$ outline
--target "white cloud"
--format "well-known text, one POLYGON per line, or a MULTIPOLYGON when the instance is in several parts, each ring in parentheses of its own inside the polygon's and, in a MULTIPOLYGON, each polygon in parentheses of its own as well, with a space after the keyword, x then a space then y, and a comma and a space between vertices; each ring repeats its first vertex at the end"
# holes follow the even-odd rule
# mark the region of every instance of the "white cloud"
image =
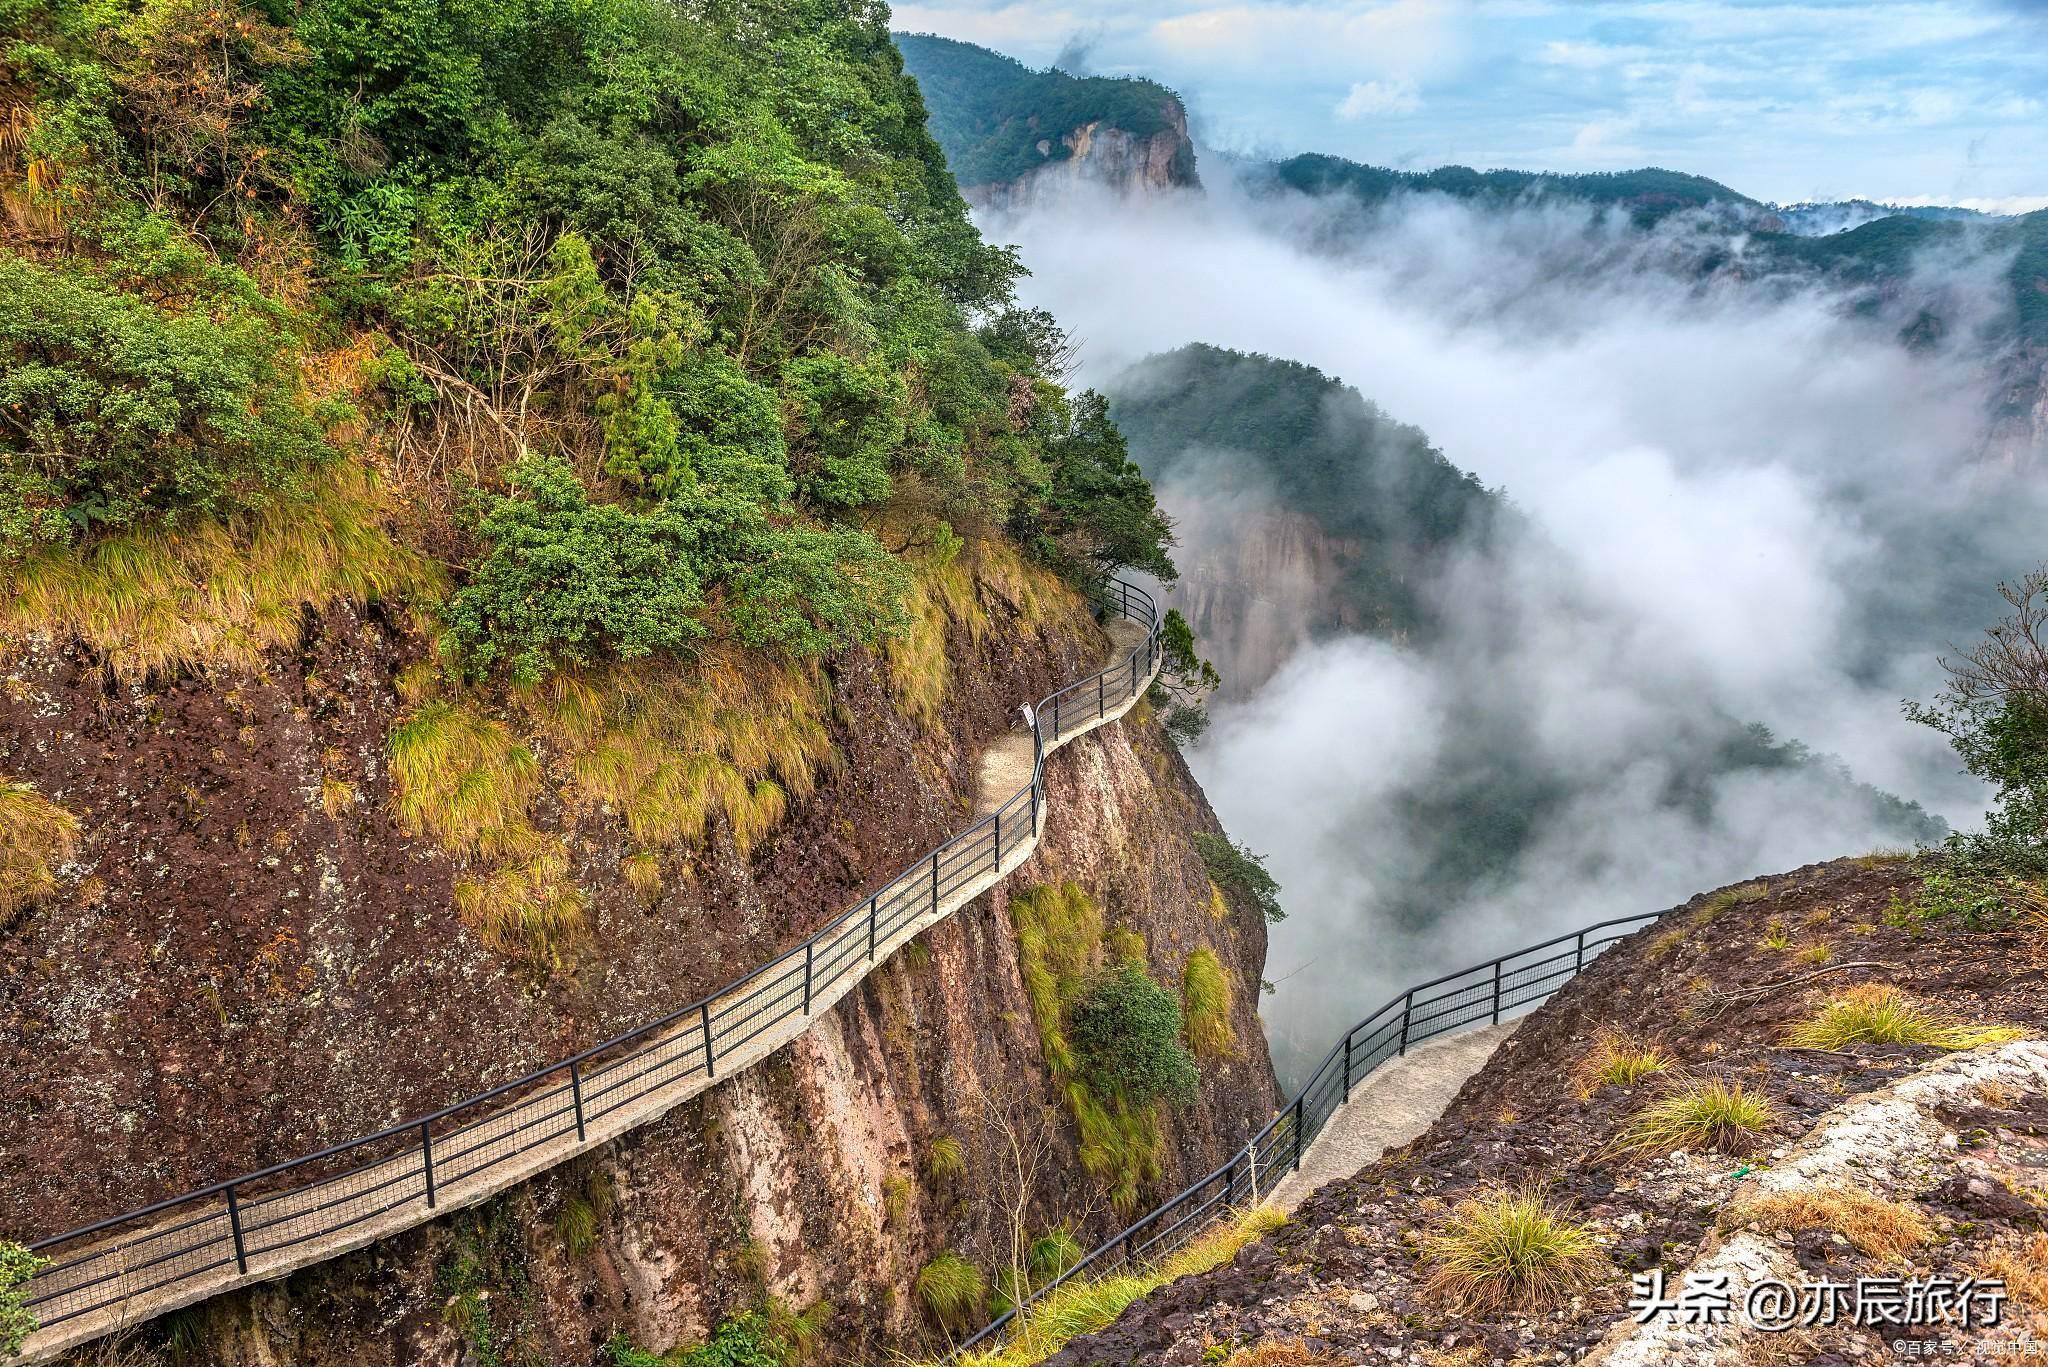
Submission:
POLYGON ((1338 117, 1348 120, 1380 115, 1413 113, 1421 108, 1421 99, 1413 85, 1405 81, 1374 81, 1353 83, 1346 97, 1335 108, 1338 117))
POLYGON ((2042 513, 2022 487, 1971 488, 1990 376, 1968 356, 1898 347, 1895 320, 1867 320, 1819 290, 1700 289, 1686 272, 1652 268, 1676 242, 1637 236, 1579 206, 1551 202, 1491 215, 1436 196, 1401 202, 1364 239, 1310 209, 1234 203, 1227 176, 1213 171, 1206 199, 1118 206, 1081 199, 989 225, 1036 269, 1024 294, 1088 340, 1083 380, 1099 383, 1136 358, 1197 340, 1316 364, 1425 430, 1451 460, 1506 490, 1543 538, 1540 547, 1477 558, 1447 592, 1461 625, 1409 650, 1360 640, 1321 642, 1297 656, 1260 697, 1223 709, 1192 761, 1232 834, 1270 852, 1293 914, 1274 930, 1271 978, 1307 965, 1265 1009, 1283 1048, 1314 1049, 1394 986, 1601 916, 1649 911, 1721 883, 1870 847, 1880 836, 1869 814, 1809 774, 1746 774, 1713 785, 1704 819, 1670 809, 1665 797, 1712 752, 1702 717, 1753 719, 1847 758, 1860 776, 1967 820, 1984 805, 1935 735, 1900 718, 1898 698, 1930 696, 1940 682, 1934 654, 1971 628, 1948 615, 1909 644, 1868 624, 1914 596, 1965 593, 2033 563, 2042 513), (1416 912, 1433 856, 1416 798, 1459 762, 1485 782, 1520 764, 1572 780, 1572 806, 1537 831, 1508 878, 1416 912), (1954 544, 1924 529, 1964 503, 1989 521, 1954 544), (1390 921, 1389 904, 1431 924, 1390 921))
POLYGON ((1293 75, 1365 68, 1382 77, 1418 82, 1454 69, 1467 49, 1464 21, 1469 7, 1461 0, 1383 0, 1379 3, 1354 3, 1344 5, 1242 4, 1191 9, 1154 22, 1147 36, 1171 59, 1208 68, 1245 72, 1283 70, 1293 75))

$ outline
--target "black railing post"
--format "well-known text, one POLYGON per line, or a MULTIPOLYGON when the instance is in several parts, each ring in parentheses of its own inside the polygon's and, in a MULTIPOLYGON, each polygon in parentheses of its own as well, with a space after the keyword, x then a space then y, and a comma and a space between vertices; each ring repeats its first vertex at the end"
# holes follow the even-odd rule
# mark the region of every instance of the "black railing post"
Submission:
POLYGON ((1502 990, 1502 960, 1496 959, 1493 964, 1492 999, 1492 1024, 1498 1024, 1500 1019, 1502 990))
MULTIPOLYGON (((870 899, 870 915, 868 919, 868 958, 871 964, 875 961, 877 953, 878 923, 878 895, 870 899)), ((937 904, 936 875, 937 867, 935 856, 933 866, 934 873, 933 882, 933 902, 935 909, 937 904)))
POLYGON ((1303 1131, 1305 1091, 1296 1098, 1294 1105, 1293 1130, 1293 1152, 1292 1171, 1299 1171, 1303 1154, 1303 1131))
POLYGON ((226 1189, 226 1199, 231 1228, 232 1239, 238 1271, 245 1276, 248 1271, 247 1258, 236 1187, 231 1183, 226 1189))
POLYGON ((1343 1066, 1343 1099, 1348 1104, 1353 1080, 1352 1074, 1353 1058, 1353 1037, 1351 1033, 1347 1033, 1344 1039, 1343 1066))
MULTIPOLYGON (((572 1060, 570 1066, 570 1077, 577 1138, 579 1143, 587 1142, 585 1118, 580 1073, 580 1062, 572 1060)), ((708 1030, 707 1032, 707 1058, 708 1056, 708 1030)))
POLYGON ((931 857, 931 897, 933 910, 936 911, 940 903, 940 866, 939 855, 936 850, 931 857))
POLYGON ((1056 695, 1053 706, 1053 723, 1052 732, 1053 738, 1056 742, 1061 734, 1061 711, 1063 698, 1056 695))
POLYGON ((1583 972, 1585 959, 1585 932, 1582 928, 1577 933, 1575 967, 1575 974, 1583 972))
POLYGON ((1413 1000, 1412 989, 1403 999, 1402 1023, 1400 1039, 1399 1054, 1405 1055, 1409 1040, 1413 1000))
POLYGON ((1040 822, 1038 789, 1039 781, 1036 763, 1030 787, 1030 804, 1032 823, 1032 835, 1035 840, 1040 833, 1039 822, 1040 822))
POLYGON ((803 1015, 810 1016, 812 1007, 813 975, 815 938, 805 942, 805 964, 803 986, 803 1015))
POLYGON ((1129 598, 1129 586, 1127 582, 1119 581, 1120 594, 1120 606, 1121 616, 1130 617, 1129 598))
POLYGON ((1001 841, 1001 812, 997 811, 994 815, 994 852, 992 868, 995 873, 999 874, 1002 854, 1001 841))
POLYGON ((1098 687, 1098 721, 1106 717, 1106 674, 1100 672, 1097 677, 1098 687))
MULTIPOLYGON (((429 1209, 436 1207, 436 1192, 429 1126, 429 1122, 423 1121, 418 1126, 421 1140, 426 1203, 429 1209)), ((580 1136, 580 1118, 579 1120, 579 1140, 580 1136)))
POLYGON ((712 1034, 712 1023, 709 1001, 700 1006, 700 1023, 702 1027, 707 1077, 715 1077, 715 1055, 712 1034))
POLYGON ((1138 665, 1138 653, 1134 651, 1131 656, 1130 665, 1131 678, 1129 688, 1130 693, 1134 698, 1138 691, 1139 670, 1138 665))

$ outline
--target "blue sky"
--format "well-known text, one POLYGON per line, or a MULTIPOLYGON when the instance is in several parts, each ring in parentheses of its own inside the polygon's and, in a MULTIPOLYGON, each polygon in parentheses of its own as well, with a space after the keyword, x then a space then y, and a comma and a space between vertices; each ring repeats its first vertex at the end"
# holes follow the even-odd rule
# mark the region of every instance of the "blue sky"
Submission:
POLYGON ((1591 171, 1657 164, 1710 176, 1756 197, 1784 202, 1856 196, 2027 209, 2048 205, 2048 0, 1879 0, 1863 3, 1774 0, 1331 0, 1316 4, 1252 0, 929 0, 895 6, 895 27, 971 39, 1040 66, 1077 53, 1097 73, 1153 75, 1185 95, 1205 143, 1252 153, 1321 151, 1392 166, 1472 165, 1591 171))

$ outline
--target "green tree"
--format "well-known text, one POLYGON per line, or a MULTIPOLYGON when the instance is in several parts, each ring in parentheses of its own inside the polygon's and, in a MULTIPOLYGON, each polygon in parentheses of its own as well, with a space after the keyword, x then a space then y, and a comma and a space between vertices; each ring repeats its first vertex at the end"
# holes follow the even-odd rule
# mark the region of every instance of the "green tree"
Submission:
POLYGON ((1195 843, 1210 877, 1219 886, 1236 892, 1257 907, 1269 923, 1278 922, 1286 917, 1279 901, 1279 885, 1265 867, 1265 857, 1254 853, 1246 846, 1231 841, 1227 836, 1203 832, 1195 835, 1195 843))
POLYGON ((2048 565, 1999 591, 2015 611, 1989 630, 1985 639, 1956 660, 1943 660, 1951 680, 1933 706, 1907 704, 1907 715, 1944 733, 1970 772, 1995 786, 1997 802, 1980 834, 1951 836, 1950 849, 1983 873, 2016 875, 2031 879, 2048 878, 2048 565))

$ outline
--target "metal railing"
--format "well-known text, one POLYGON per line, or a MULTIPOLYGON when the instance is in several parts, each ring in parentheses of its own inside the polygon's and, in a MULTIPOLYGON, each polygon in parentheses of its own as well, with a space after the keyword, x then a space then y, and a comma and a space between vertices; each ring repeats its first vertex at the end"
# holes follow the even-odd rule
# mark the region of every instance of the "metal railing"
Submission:
POLYGON ((1058 744, 1101 723, 1148 687, 1159 657, 1157 609, 1142 588, 1114 579, 1102 608, 1146 627, 1143 640, 1123 659, 1048 696, 1035 706, 1032 779, 1010 798, 768 964, 684 1007, 524 1077, 390 1128, 35 1242, 30 1249, 51 1262, 24 1287, 26 1306, 41 1326, 23 1350, 29 1358, 185 1304, 328 1257, 482 1198, 583 1150, 593 1132, 606 1139, 662 1113, 733 1067, 760 1057, 772 1031, 830 1005, 950 900, 992 882, 1036 841, 1041 818, 1044 759, 1058 744))
POLYGON ((1658 912, 1608 920, 1412 987, 1354 1025, 1331 1049, 1303 1087, 1228 1161, 1095 1248, 1059 1277, 1036 1290, 961 1345, 955 1354, 994 1342, 1033 1304, 1071 1279, 1154 1261, 1186 1244, 1232 1208, 1271 1188, 1283 1174, 1299 1170, 1305 1153, 1333 1114, 1350 1099, 1351 1088, 1382 1064, 1429 1039, 1482 1023, 1498 1024, 1508 1012, 1543 1001, 1576 974, 1606 946, 1663 915, 1658 912))

